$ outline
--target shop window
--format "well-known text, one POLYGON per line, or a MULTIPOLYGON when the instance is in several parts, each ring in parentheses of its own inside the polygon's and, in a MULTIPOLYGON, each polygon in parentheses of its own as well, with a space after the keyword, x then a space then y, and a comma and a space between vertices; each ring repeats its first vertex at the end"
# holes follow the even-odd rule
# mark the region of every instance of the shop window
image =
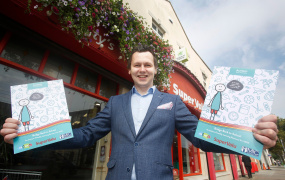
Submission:
POLYGON ((114 95, 116 95, 116 91, 117 85, 115 82, 103 77, 102 78, 100 89, 99 95, 109 98, 114 95))
POLYGON ((216 172, 223 171, 227 170, 225 168, 224 156, 223 153, 213 153, 213 156, 215 168, 216 172))
POLYGON ((56 54, 51 53, 48 58, 44 68, 43 73, 57 79, 63 79, 64 82, 69 83, 70 83, 71 78, 74 68, 74 63, 56 54))
POLYGON ((195 173, 199 173, 201 172, 200 165, 199 157, 200 155, 199 150, 195 147, 194 147, 192 143, 186 139, 182 134, 181 136, 182 151, 183 167, 183 174, 190 174, 188 175, 195 173))
MULTIPOLYGON (((59 180, 71 179, 90 180, 92 177, 93 169, 95 166, 95 154, 96 144, 87 148, 68 150, 41 150, 40 148, 34 149, 17 154, 13 154, 13 146, 9 144, 3 143, 3 137, 0 135, 0 148, 6 151, 1 152, 0 161, 1 167, 5 169, 27 171, 37 170, 42 172, 42 180, 56 179, 59 180)), ((84 126, 89 119, 93 117, 105 107, 106 102, 100 100, 81 93, 67 88, 65 88, 65 92, 67 100, 68 108, 70 113, 72 126, 74 128, 84 126)), ((28 83, 43 81, 43 79, 34 76, 0 64, 0 73, 2 78, 0 78, 0 126, 1 128, 6 118, 11 117, 10 90, 10 86, 28 83)))
POLYGON ((95 73, 82 67, 79 67, 78 72, 76 77, 75 86, 77 86, 88 91, 95 93, 96 86, 97 82, 97 77, 99 76, 95 73))
POLYGON ((2 53, 1 52, 1 57, 11 61, 19 64, 37 71, 44 55, 45 50, 42 48, 30 42, 25 39, 18 36, 12 36, 5 47, 2 53))

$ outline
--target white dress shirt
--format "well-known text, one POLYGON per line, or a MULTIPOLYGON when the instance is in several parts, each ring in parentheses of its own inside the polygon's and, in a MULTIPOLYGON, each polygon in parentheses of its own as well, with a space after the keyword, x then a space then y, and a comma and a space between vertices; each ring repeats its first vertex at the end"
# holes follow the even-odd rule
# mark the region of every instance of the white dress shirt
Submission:
MULTIPOLYGON (((151 102, 155 90, 155 86, 152 86, 148 91, 148 93, 147 94, 142 96, 142 95, 139 94, 135 87, 132 88, 131 105, 132 115, 134 123, 136 134, 139 132, 140 128, 145 117, 151 102)), ((134 180, 136 180, 135 165, 134 163, 133 167, 131 179, 134 180)))

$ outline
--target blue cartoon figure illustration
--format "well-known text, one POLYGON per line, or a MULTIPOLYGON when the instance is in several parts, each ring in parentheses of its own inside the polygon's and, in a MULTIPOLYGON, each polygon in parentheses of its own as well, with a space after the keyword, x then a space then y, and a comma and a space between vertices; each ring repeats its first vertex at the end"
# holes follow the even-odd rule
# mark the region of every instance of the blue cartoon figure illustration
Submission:
POLYGON ((30 111, 27 106, 28 105, 30 101, 27 99, 23 99, 18 102, 21 107, 22 105, 21 113, 20 111, 19 117, 19 121, 21 121, 25 129, 25 131, 29 131, 29 127, 31 119, 33 119, 33 116, 32 116, 30 111))
POLYGON ((208 105, 208 107, 211 107, 211 115, 210 120, 214 120, 215 116, 221 108, 222 110, 224 109, 222 105, 222 92, 225 91, 226 88, 224 84, 217 84, 215 87, 215 89, 217 92, 211 100, 208 105))

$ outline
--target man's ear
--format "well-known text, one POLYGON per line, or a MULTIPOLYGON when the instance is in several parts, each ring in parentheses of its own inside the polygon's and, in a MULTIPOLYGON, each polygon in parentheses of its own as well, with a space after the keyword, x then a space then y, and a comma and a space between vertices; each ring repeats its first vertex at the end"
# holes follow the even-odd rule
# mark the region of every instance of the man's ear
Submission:
POLYGON ((131 70, 128 70, 128 74, 131 74, 130 71, 131 70))
POLYGON ((158 68, 159 67, 155 68, 155 76, 157 74, 157 70, 158 68))

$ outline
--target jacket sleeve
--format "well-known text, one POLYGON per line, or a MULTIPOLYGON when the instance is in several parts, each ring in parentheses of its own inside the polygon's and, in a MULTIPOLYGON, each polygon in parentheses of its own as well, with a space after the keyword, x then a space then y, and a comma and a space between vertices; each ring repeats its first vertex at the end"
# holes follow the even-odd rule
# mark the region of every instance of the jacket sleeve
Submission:
POLYGON ((101 112, 97 113, 96 117, 93 118, 89 120, 86 126, 75 129, 73 129, 73 136, 75 137, 49 145, 48 149, 71 149, 87 147, 93 145, 96 141, 100 139, 109 133, 111 129, 111 121, 112 101, 113 97, 111 97, 108 102, 106 106, 101 112))
POLYGON ((198 119, 195 115, 191 114, 187 107, 185 105, 182 101, 179 96, 177 96, 175 106, 175 127, 179 133, 180 133, 187 139, 196 147, 202 149, 203 151, 210 152, 226 153, 231 154, 237 154, 237 153, 228 149, 222 147, 194 137, 198 123, 198 119))

